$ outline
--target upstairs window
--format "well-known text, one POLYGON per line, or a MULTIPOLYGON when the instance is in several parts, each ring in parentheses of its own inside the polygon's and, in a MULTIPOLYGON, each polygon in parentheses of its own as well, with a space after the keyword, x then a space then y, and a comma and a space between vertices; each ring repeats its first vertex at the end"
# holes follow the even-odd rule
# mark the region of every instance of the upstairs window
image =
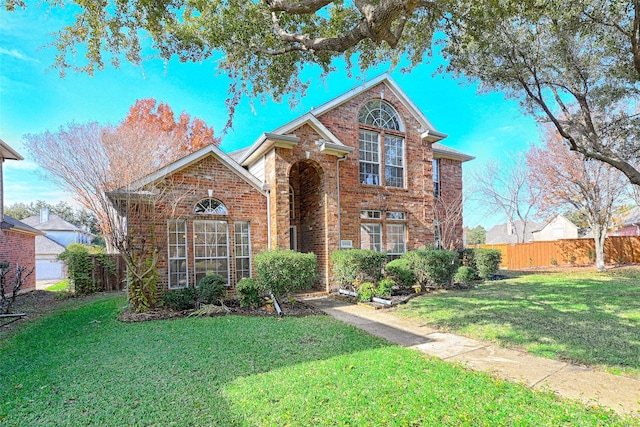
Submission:
POLYGON ((399 131, 401 130, 400 121, 396 110, 390 105, 381 99, 372 99, 365 104, 362 108, 359 115, 359 123, 374 127, 399 131))
POLYGON ((381 99, 374 99, 367 102, 362 108, 359 115, 359 122, 362 127, 377 128, 381 131, 370 129, 360 129, 359 136, 360 183, 370 185, 381 185, 392 187, 403 188, 405 183, 404 171, 405 156, 404 137, 397 134, 403 131, 398 113, 392 106, 381 99), (381 177, 381 170, 384 166, 384 175, 381 177))
POLYGON ((439 159, 433 159, 432 162, 433 174, 434 196, 435 198, 439 198, 441 194, 440 179, 440 163, 439 159))

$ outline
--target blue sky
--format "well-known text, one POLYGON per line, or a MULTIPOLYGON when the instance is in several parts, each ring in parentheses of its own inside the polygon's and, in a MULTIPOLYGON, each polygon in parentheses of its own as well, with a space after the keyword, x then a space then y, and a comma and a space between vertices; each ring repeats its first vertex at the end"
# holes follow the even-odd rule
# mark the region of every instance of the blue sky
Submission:
MULTIPOLYGON (((11 13, 0 10, 0 137, 24 156, 25 162, 6 161, 4 165, 5 204, 43 200, 54 203, 61 200, 72 202, 70 195, 41 175, 43 171, 37 167, 22 144, 23 134, 53 131, 70 122, 119 123, 137 99, 151 98, 168 103, 177 115, 184 110, 194 117, 200 117, 215 128, 217 136, 227 122, 226 99, 228 81, 225 76, 217 76, 214 62, 184 63, 174 60, 167 63, 153 58, 138 67, 125 63, 118 69, 108 67, 92 76, 70 73, 62 80, 56 70, 50 70, 56 50, 45 45, 53 40, 51 33, 69 23, 70 9, 53 9, 38 5, 11 13)), ((491 159, 503 159, 507 153, 525 150, 540 139, 535 121, 524 114, 515 100, 505 100, 501 94, 477 95, 475 87, 446 76, 432 76, 438 64, 419 66, 407 74, 392 70, 391 75, 438 130, 449 135, 443 144, 477 157, 464 165, 465 183, 473 171, 481 168, 491 159)), ((348 78, 344 70, 334 73, 325 80, 314 79, 306 95, 292 111, 286 99, 283 103, 255 101, 253 105, 245 99, 236 111, 233 130, 224 136, 221 147, 227 152, 249 145, 263 132, 272 130, 294 118, 360 84, 363 78, 368 79, 390 70, 382 67, 348 78)), ((487 215, 471 202, 465 206, 465 225, 489 227, 504 220, 500 217, 487 215)))

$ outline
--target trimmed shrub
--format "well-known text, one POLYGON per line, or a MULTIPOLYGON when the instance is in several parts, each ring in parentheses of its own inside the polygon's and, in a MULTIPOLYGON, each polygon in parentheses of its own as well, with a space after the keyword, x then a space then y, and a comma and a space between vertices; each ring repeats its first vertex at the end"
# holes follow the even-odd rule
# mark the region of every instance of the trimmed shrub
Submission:
POLYGON ((236 286, 236 290, 240 298, 240 303, 242 307, 256 307, 260 305, 262 301, 260 294, 260 286, 254 279, 250 278, 243 278, 236 286))
POLYGON ((376 289, 375 296, 387 299, 391 298, 393 290, 395 283, 392 279, 388 278, 383 278, 385 279, 380 280, 376 289))
POLYGON ((281 297, 312 287, 317 277, 317 262, 316 255, 312 253, 301 253, 288 250, 277 249, 264 251, 255 255, 255 265, 258 282, 262 290, 266 292, 272 292, 275 297, 281 297))
POLYGON ((476 273, 474 269, 468 266, 462 266, 459 267, 454 277, 455 282, 463 285, 467 285, 473 281, 476 277, 476 273))
POLYGON ((192 287, 183 288, 167 291, 163 296, 163 302, 165 307, 178 311, 193 309, 197 303, 197 290, 192 287))
POLYGON ((376 289, 375 285, 371 282, 363 282, 358 289, 358 300, 362 302, 370 302, 376 293, 376 289))
POLYGON ((418 250, 407 252, 402 258, 409 261, 410 268, 414 270, 419 284, 423 286, 430 283, 440 286, 446 286, 450 285, 458 268, 458 255, 456 251, 440 250, 418 250))
POLYGON ((215 274, 208 274, 198 282, 197 292, 198 290, 198 299, 201 304, 214 304, 219 305, 221 301, 226 295, 227 290, 226 281, 222 276, 215 274))
POLYGON ((478 272, 478 276, 484 279, 486 279, 490 277, 498 272, 501 261, 501 252, 498 250, 488 249, 484 249, 480 248, 475 250, 475 254, 474 257, 476 264, 478 272))
POLYGON ((477 271, 475 260, 475 249, 469 248, 458 249, 459 262, 461 266, 465 266, 470 267, 476 271, 477 271))
POLYGON ((98 291, 98 284, 92 277, 93 265, 90 254, 90 247, 86 245, 78 243, 74 243, 67 246, 64 252, 62 252, 57 258, 64 261, 68 270, 69 279, 77 295, 87 295, 98 291))
POLYGON ((394 281, 399 286, 403 288, 411 288, 415 283, 417 278, 410 265, 409 260, 401 258, 390 261, 391 262, 387 263, 384 269, 386 276, 394 281))
POLYGON ((371 281, 376 282, 382 277, 382 270, 386 261, 386 254, 384 253, 371 250, 353 249, 346 250, 338 250, 331 255, 331 260, 333 264, 333 275, 340 287, 344 288, 357 282, 371 281))

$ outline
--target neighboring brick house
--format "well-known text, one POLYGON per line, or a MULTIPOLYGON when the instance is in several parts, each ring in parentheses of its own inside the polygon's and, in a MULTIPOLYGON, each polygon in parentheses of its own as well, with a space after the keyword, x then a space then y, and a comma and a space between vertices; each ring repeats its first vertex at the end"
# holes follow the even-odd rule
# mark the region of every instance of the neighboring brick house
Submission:
MULTIPOLYGON (((0 262, 9 262, 10 271, 6 278, 11 285, 15 278, 15 269, 17 265, 27 268, 27 272, 35 268, 35 237, 45 234, 15 219, 3 214, 4 198, 3 175, 2 167, 5 160, 24 160, 21 156, 7 144, 0 139, 0 262)), ((35 289, 36 282, 36 278, 35 274, 31 274, 25 281, 22 287, 23 291, 35 289)))
MULTIPOLYGON (((319 289, 331 290, 329 254, 341 248, 357 247, 384 251, 393 256, 436 243, 438 232, 434 222, 434 196, 451 201, 462 201, 462 163, 474 158, 439 144, 447 135, 438 132, 391 78, 385 74, 362 85, 303 115, 271 132, 262 134, 252 146, 227 155, 214 146, 208 146, 135 183, 139 200, 158 200, 151 211, 142 215, 129 208, 128 216, 129 232, 142 236, 152 232, 155 242, 167 242, 159 254, 160 282, 170 288, 192 285, 207 272, 216 272, 228 278, 231 285, 252 273, 251 255, 268 248, 287 248, 317 254, 319 266, 319 289), (149 185, 164 197, 149 196, 149 185)), ((120 203, 134 194, 130 191, 113 194, 111 199, 120 203)), ((462 215, 456 227, 462 240, 462 215)))

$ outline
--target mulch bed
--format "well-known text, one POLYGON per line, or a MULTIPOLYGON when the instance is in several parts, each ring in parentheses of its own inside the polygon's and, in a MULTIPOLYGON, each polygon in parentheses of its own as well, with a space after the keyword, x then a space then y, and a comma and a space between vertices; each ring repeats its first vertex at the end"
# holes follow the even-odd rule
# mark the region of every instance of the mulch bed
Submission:
MULTIPOLYGON (((119 315, 118 319, 124 322, 135 322, 181 318, 193 315, 195 310, 175 311, 164 308, 159 308, 146 313, 136 313, 129 310, 125 310, 119 315)), ((205 314, 204 316, 211 317, 227 315, 261 316, 264 317, 276 317, 279 315, 274 311, 268 310, 266 306, 254 308, 248 307, 241 307, 238 299, 229 299, 224 302, 224 306, 210 313, 205 314)), ((302 301, 297 300, 291 301, 286 300, 279 301, 283 316, 292 317, 303 317, 315 315, 323 315, 325 313, 313 306, 302 301)))

